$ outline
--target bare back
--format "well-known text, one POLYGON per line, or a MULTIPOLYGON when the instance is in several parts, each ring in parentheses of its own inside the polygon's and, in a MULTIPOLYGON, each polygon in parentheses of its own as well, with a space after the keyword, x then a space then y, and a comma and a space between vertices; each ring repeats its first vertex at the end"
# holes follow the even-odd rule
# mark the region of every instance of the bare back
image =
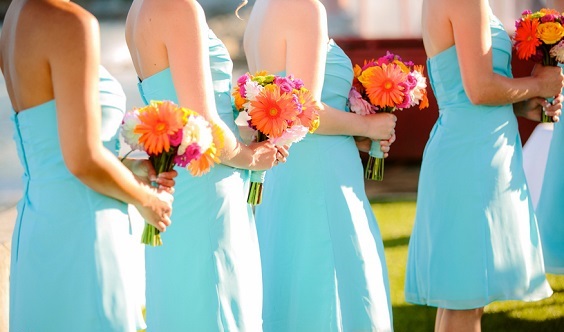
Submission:
POLYGON ((284 71, 289 75, 293 75, 303 80, 305 85, 311 90, 316 100, 320 100, 323 83, 328 40, 327 23, 327 17, 324 6, 317 0, 257 0, 253 7, 245 33, 244 40, 244 47, 250 72, 265 70, 271 73, 277 73, 284 71))
POLYGON ((279 4, 271 4, 270 0, 256 2, 254 6, 245 31, 244 40, 244 47, 246 56, 250 71, 255 72, 259 70, 266 70, 270 72, 276 73, 286 69, 286 45, 285 41, 286 35, 286 29, 282 28, 284 25, 280 23, 283 19, 280 15, 278 10, 279 4))
POLYGON ((449 0, 424 0, 422 10, 422 33, 426 54, 430 58, 454 45, 455 42, 451 23, 449 19, 448 10, 448 4, 449 0))
POLYGON ((14 0, 7 11, 3 25, 0 40, 0 65, 5 79, 8 92, 13 107, 16 112, 44 103, 54 98, 53 88, 48 59, 48 50, 57 45, 52 45, 49 36, 50 31, 48 27, 53 15, 58 15, 58 6, 46 2, 14 0))
POLYGON ((159 1, 147 0, 135 0, 132 5, 128 14, 126 22, 126 40, 132 59, 136 71, 140 79, 146 78, 170 66, 165 44, 161 35, 162 26, 158 21, 167 15, 161 12, 163 9, 159 1))

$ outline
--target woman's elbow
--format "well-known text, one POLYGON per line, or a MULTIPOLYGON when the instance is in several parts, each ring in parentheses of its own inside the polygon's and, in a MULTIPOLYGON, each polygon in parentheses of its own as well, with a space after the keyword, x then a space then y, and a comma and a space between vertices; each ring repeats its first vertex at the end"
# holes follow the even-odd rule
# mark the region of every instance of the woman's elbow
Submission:
POLYGON ((486 88, 477 87, 475 88, 469 88, 465 89, 466 93, 467 96, 470 102, 474 105, 481 105, 488 104, 489 100, 488 99, 486 88))
POLYGON ((75 153, 68 155, 63 155, 65 164, 70 173, 79 179, 86 179, 92 176, 96 164, 93 155, 85 153, 75 153))

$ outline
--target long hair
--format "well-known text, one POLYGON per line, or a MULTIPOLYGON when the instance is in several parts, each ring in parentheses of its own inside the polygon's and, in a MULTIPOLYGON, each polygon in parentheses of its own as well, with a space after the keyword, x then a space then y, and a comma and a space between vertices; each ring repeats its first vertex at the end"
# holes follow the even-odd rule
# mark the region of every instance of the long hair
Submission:
POLYGON ((238 13, 241 8, 245 6, 248 2, 248 0, 242 0, 242 1, 238 7, 236 8, 235 13, 237 17, 237 18, 241 19, 241 18, 238 13))

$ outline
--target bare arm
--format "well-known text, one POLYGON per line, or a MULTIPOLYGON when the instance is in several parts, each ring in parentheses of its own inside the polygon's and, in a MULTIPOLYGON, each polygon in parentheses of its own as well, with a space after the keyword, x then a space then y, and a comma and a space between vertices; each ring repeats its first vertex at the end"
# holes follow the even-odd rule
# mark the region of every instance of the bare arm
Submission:
POLYGON ((158 193, 148 186, 137 181, 131 172, 109 151, 102 145, 100 135, 101 115, 98 90, 99 68, 99 28, 96 19, 86 12, 77 10, 64 14, 54 27, 53 36, 53 46, 49 51, 48 59, 51 69, 54 94, 56 101, 59 133, 63 158, 69 170, 87 186, 100 193, 134 205, 138 208, 148 222, 163 231, 169 223, 172 198, 168 193, 158 193))
MULTIPOLYGON (((315 99, 320 101, 324 81, 328 39, 327 18, 324 7, 318 2, 314 1, 308 2, 277 3, 275 11, 280 14, 276 16, 284 21, 285 33, 283 37, 286 44, 285 61, 286 74, 291 74, 303 80, 305 85, 312 93, 315 99)), ((391 114, 377 114, 364 117, 353 113, 345 112, 320 103, 320 126, 315 133, 325 135, 348 135, 369 137, 373 139, 388 139, 393 135, 396 117, 391 114)), ((257 70, 265 68, 254 68, 257 70)))
POLYGON ((562 87, 562 77, 559 68, 551 67, 546 67, 533 73, 533 76, 513 79, 496 74, 493 70, 492 57, 491 33, 489 25, 489 8, 487 0, 472 0, 460 2, 453 2, 442 0, 443 8, 450 20, 454 37, 454 42, 457 46, 458 57, 460 64, 462 79, 465 90, 472 103, 477 104, 498 105, 515 103, 534 97, 551 97, 557 95, 562 87))
POLYGON ((225 136, 225 144, 221 156, 222 163, 236 167, 252 169, 264 169, 272 167, 276 158, 276 148, 269 143, 264 143, 247 146, 239 141, 234 134, 218 115, 213 92, 213 86, 209 60, 208 37, 208 29, 202 9, 195 1, 174 1, 164 6, 173 11, 168 15, 161 15, 161 19, 167 20, 161 25, 163 29, 161 35, 166 47, 174 84, 179 100, 180 105, 194 110, 221 127, 225 136))

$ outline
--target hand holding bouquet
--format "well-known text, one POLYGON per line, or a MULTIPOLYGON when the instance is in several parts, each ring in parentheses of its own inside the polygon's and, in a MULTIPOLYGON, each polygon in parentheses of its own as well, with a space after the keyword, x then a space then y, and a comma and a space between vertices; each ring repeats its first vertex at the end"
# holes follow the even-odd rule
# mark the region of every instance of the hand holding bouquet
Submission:
MULTIPOLYGON (((254 140, 258 142, 269 140, 278 147, 298 142, 305 137, 308 132, 313 133, 317 128, 319 123, 318 116, 318 108, 310 93, 303 85, 302 81, 291 76, 284 77, 260 72, 253 75, 247 73, 239 78, 233 93, 235 100, 235 106, 239 112, 236 122, 238 126, 246 126, 254 130, 254 140)), ((260 204, 262 199, 262 193, 265 171, 251 171, 251 186, 248 197, 248 203, 254 205, 260 204)))
MULTIPOLYGON (((352 112, 363 115, 373 114, 379 112, 385 112, 389 113, 418 105, 421 110, 429 106, 426 88, 426 79, 423 75, 423 66, 414 65, 411 61, 405 62, 398 56, 387 51, 387 55, 376 60, 366 61, 362 67, 355 65, 353 84, 349 94, 349 105, 352 112)), ((378 142, 373 142, 370 150, 368 163, 365 173, 365 178, 379 181, 383 180, 384 164, 384 155, 378 142)))
MULTIPOLYGON (((193 176, 200 176, 208 172, 214 164, 219 162, 219 152, 223 145, 223 134, 219 127, 210 123, 199 114, 189 109, 180 107, 169 101, 152 101, 147 106, 129 111, 124 116, 121 133, 125 141, 132 149, 146 152, 157 174, 172 170, 175 165, 185 167, 193 176)), ((154 246, 162 245, 159 229, 146 223, 142 237, 142 243, 154 246)))
MULTIPOLYGON (((529 9, 523 12, 520 19, 516 20, 516 31, 514 37, 514 47, 519 59, 528 60, 530 59, 537 63, 541 63, 546 66, 556 66, 560 63, 564 63, 564 19, 561 13, 555 10, 545 8, 533 13, 529 9)), ((551 117, 542 112, 541 122, 553 122, 551 117)))

